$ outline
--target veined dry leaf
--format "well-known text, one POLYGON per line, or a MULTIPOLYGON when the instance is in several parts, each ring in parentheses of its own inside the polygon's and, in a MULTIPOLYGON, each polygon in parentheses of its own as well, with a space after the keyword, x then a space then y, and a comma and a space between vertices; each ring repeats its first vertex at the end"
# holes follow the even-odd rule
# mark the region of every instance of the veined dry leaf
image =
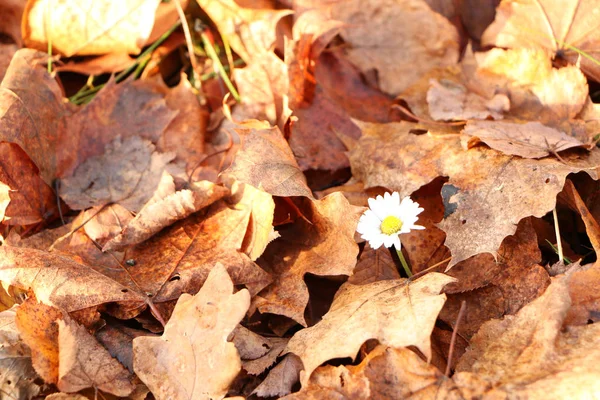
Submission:
POLYGON ((23 19, 23 38, 27 47, 45 51, 48 47, 47 42, 51 41, 53 50, 69 57, 76 55, 101 54, 115 52, 125 52, 136 54, 140 52, 151 32, 154 24, 154 16, 160 0, 128 0, 117 3, 109 1, 65 1, 58 3, 48 0, 29 0, 23 19))
POLYGON ((134 329, 118 323, 112 323, 102 328, 96 335, 96 338, 108 351, 116 359, 131 372, 133 373, 133 339, 142 336, 155 336, 155 335, 144 330, 134 329))
POLYGON ((12 399, 30 399, 35 396, 40 392, 40 386, 33 381, 38 377, 33 367, 30 350, 18 332, 15 321, 17 306, 11 309, 0 312, 0 388, 2 395, 12 399))
POLYGON ((459 38, 456 29, 447 19, 433 11, 424 0, 384 0, 365 2, 358 0, 347 0, 328 5, 320 5, 320 7, 331 7, 332 18, 345 23, 341 35, 350 45, 347 52, 349 59, 365 73, 375 69, 378 73, 381 89, 388 94, 397 95, 430 70, 437 67, 452 65, 458 61, 459 38))
MULTIPOLYGON (((234 203, 230 205, 221 200, 209 207, 205 215, 197 213, 177 223, 137 246, 127 249, 124 260, 135 260, 135 265, 128 267, 129 274, 138 282, 146 293, 150 293, 155 302, 177 299, 181 293, 196 293, 199 289, 214 266, 218 262, 225 264, 235 285, 246 285, 253 295, 263 289, 271 280, 270 276, 241 251, 252 214, 252 208, 241 199, 239 206, 234 203)), ((252 197, 250 190, 243 193, 252 197)))
POLYGON ((495 20, 483 34, 481 40, 483 45, 493 45, 506 48, 538 48, 548 50, 555 54, 560 53, 567 59, 573 63, 580 62, 584 72, 595 80, 600 82, 600 68, 597 64, 585 57, 580 56, 579 52, 583 52, 596 60, 600 59, 598 48, 600 22, 597 17, 599 6, 594 0, 579 0, 566 3, 554 0, 503 0, 497 10, 495 20))
POLYGON ((554 208, 556 196, 563 186, 567 175, 574 172, 585 171, 594 179, 598 178, 595 168, 600 167, 600 151, 593 149, 589 154, 564 158, 564 163, 554 159, 531 160, 506 156, 493 150, 481 147, 463 150, 456 136, 435 135, 435 131, 425 135, 416 135, 409 132, 415 125, 405 123, 384 125, 360 123, 363 133, 357 147, 350 152, 353 175, 364 182, 366 187, 383 186, 400 193, 401 197, 410 194, 439 176, 446 176, 450 179, 443 187, 454 195, 449 196, 447 216, 438 226, 447 233, 446 245, 452 252, 450 267, 474 255, 485 252, 496 253, 503 239, 514 232, 519 221, 528 216, 541 217, 554 208))
POLYGON ((91 387, 122 397, 129 395, 135 388, 131 381, 132 377, 125 367, 110 355, 107 350, 103 347, 83 327, 66 317, 57 321, 58 327, 59 362, 59 378, 57 386, 62 392, 77 392, 83 389, 91 387))
POLYGON ((233 294, 233 284, 224 266, 219 264, 213 268, 201 290, 194 297, 187 294, 181 295, 161 338, 139 337, 133 340, 134 356, 134 368, 137 374, 148 386, 157 399, 223 399, 229 386, 241 369, 241 361, 234 344, 226 341, 229 335, 244 316, 250 304, 250 293, 245 289, 233 294))
POLYGON ((60 87, 41 64, 45 62, 47 54, 28 49, 22 49, 16 52, 0 86, 0 141, 12 142, 18 144, 32 160, 39 169, 41 178, 50 186, 56 176, 58 143, 61 136, 65 131, 65 117, 67 110, 62 101, 63 96, 60 87), (32 86, 37 89, 31 91, 32 86))
POLYGON ((365 247, 354 269, 353 274, 349 277, 348 282, 354 285, 363 285, 375 282, 375 281, 400 279, 401 277, 388 248, 382 247, 375 250, 369 246, 365 247))
POLYGON ((84 209, 95 206, 102 206, 112 203, 118 203, 129 210, 137 213, 149 199, 157 188, 166 165, 174 158, 174 154, 156 152, 153 144, 136 136, 121 140, 119 137, 106 146, 104 154, 89 158, 77 167, 72 176, 63 178, 60 191, 61 196, 72 209, 84 209))
POLYGON ((461 359, 457 367, 459 373, 454 376, 455 381, 474 375, 490 384, 491 388, 487 388, 484 393, 474 393, 475 395, 500 398, 508 395, 529 398, 545 398, 550 393, 557 398, 580 398, 593 397, 600 389, 600 347, 598 343, 600 336, 600 326, 596 324, 561 329, 571 303, 568 286, 570 271, 567 274, 554 278, 544 294, 528 305, 524 307, 514 316, 505 316, 503 320, 493 320, 484 324, 471 341, 471 347, 461 359))
POLYGON ((515 155, 525 158, 542 158, 558 152, 577 147, 588 147, 582 141, 565 133, 537 122, 516 123, 504 121, 468 121, 462 133, 465 139, 466 147, 471 148, 481 141, 494 149, 509 155, 515 155))
POLYGON ((222 174, 228 177, 232 177, 238 181, 249 184, 272 195, 285 197, 294 196, 303 196, 312 198, 312 194, 306 183, 306 179, 297 164, 293 154, 288 144, 277 127, 259 128, 249 122, 241 125, 237 130, 242 139, 242 148, 237 152, 233 164, 222 174))
POLYGON ((8 194, 10 201, 0 222, 9 225, 29 225, 48 220, 57 215, 57 198, 52 189, 40 178, 38 169, 24 151, 15 143, 0 142, 0 182, 7 185, 9 189, 8 194))
POLYGON ((221 35, 226 37, 232 49, 250 66, 254 58, 259 58, 274 46, 276 39, 276 26, 280 19, 291 14, 292 10, 278 10, 259 8, 248 8, 241 6, 234 0, 197 0, 198 3, 216 25, 221 35))
POLYGON ((316 202, 305 197, 298 199, 297 205, 307 219, 299 218, 292 224, 283 225, 277 232, 282 236, 271 243, 257 263, 273 274, 274 282, 266 288, 254 300, 254 304, 261 313, 272 313, 286 316, 305 326, 304 311, 309 299, 309 294, 304 279, 306 273, 322 276, 350 275, 356 263, 358 248, 354 240, 354 233, 362 208, 351 206, 340 193, 334 193, 316 202))
POLYGON ((143 242, 164 228, 215 202, 227 194, 228 190, 211 182, 205 181, 193 182, 188 189, 176 191, 172 176, 164 172, 158 187, 152 198, 147 202, 133 220, 126 225, 120 232, 103 246, 103 251, 122 251, 125 247, 143 242))
POLYGON ((12 43, 0 43, 0 83, 4 77, 12 59, 19 48, 16 44, 12 43))
POLYGON ((38 300, 46 304, 55 306, 69 312, 85 309, 94 306, 112 302, 145 302, 147 296, 130 292, 127 287, 85 265, 76 262, 64 255, 28 248, 18 248, 3 244, 0 248, 0 281, 6 284, 14 285, 20 288, 32 290, 38 300))
POLYGON ((345 357, 355 357, 363 343, 370 339, 377 339, 380 343, 394 347, 416 346, 427 358, 431 357, 430 336, 437 316, 444 304, 446 296, 440 292, 446 284, 453 282, 455 279, 439 273, 430 273, 412 282, 401 280, 386 280, 360 286, 346 284, 339 290, 329 311, 320 322, 313 326, 299 331, 292 337, 286 350, 300 356, 304 365, 304 370, 301 374, 302 385, 306 386, 313 371, 322 363, 331 359, 345 357))

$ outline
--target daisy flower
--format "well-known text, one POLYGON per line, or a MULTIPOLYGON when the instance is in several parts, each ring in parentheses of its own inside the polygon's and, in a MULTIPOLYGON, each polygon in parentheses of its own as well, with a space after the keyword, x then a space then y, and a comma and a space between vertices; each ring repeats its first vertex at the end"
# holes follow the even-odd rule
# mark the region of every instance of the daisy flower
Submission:
POLYGON ((421 213, 424 209, 418 206, 420 205, 406 196, 400 203, 400 197, 398 192, 385 193, 383 197, 380 195, 375 198, 368 199, 369 209, 360 218, 358 223, 357 230, 363 239, 367 240, 372 248, 376 249, 383 245, 388 248, 393 245, 398 252, 400 252, 401 244, 399 234, 407 233, 414 229, 425 229, 423 226, 415 225, 418 219, 417 215, 421 213))

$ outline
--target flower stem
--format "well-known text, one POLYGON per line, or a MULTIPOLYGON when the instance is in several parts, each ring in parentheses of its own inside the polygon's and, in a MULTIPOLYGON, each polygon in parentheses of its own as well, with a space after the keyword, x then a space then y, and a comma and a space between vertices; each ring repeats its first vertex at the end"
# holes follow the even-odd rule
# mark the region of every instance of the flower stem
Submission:
POLYGON ((402 252, 401 249, 396 249, 398 256, 404 270, 408 277, 409 278, 413 275, 411 271, 405 258, 404 257, 402 252))

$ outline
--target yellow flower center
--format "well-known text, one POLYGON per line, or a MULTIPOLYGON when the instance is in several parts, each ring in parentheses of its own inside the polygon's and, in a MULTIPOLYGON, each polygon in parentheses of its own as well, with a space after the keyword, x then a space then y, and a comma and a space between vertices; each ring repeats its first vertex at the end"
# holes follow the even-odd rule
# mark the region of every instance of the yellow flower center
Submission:
POLYGON ((403 225, 403 223, 398 217, 392 216, 387 216, 382 222, 380 226, 381 232, 387 235, 391 235, 396 233, 400 231, 403 225))

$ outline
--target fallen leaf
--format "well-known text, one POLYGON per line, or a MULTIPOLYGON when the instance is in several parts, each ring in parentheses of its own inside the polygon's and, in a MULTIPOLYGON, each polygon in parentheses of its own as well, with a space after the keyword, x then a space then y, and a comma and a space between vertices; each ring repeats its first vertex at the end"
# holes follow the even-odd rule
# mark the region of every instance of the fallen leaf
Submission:
POLYGON ((68 318, 64 318, 57 321, 58 328, 59 362, 59 378, 57 386, 63 392, 77 392, 83 389, 91 387, 122 397, 127 396, 134 390, 131 374, 115 359, 84 328, 68 318))
POLYGON ((221 35, 226 37, 232 49, 249 65, 254 58, 259 58, 274 46, 276 39, 276 26, 281 18, 292 13, 292 10, 278 10, 263 8, 259 6, 249 7, 244 7, 233 0, 197 0, 197 2, 216 25, 221 35))
POLYGON ((514 316, 506 316, 501 320, 493 320, 483 325, 471 341, 471 347, 458 363, 455 379, 473 374, 491 384, 491 388, 486 389, 485 396, 500 396, 513 395, 534 398, 540 398, 550 393, 559 397, 581 397, 591 396, 599 390, 598 381, 600 374, 598 363, 600 356, 598 343, 598 325, 594 324, 577 327, 569 327, 566 331, 562 330, 563 321, 571 304, 568 285, 570 273, 555 278, 542 296, 523 308, 514 316))
POLYGON ((355 357, 363 343, 369 339, 377 339, 380 343, 394 347, 415 346, 427 357, 431 357, 430 342, 430 335, 437 316, 447 297, 443 294, 439 294, 443 287, 455 279, 438 273, 430 273, 410 283, 405 280, 386 280, 360 286, 347 284, 340 289, 329 311, 320 322, 313 326, 299 331, 291 338, 286 350, 300 356, 304 365, 304 371, 300 374, 303 387, 308 383, 311 373, 322 363, 331 359, 345 357, 355 357))
POLYGON ((382 247, 375 250, 369 246, 364 248, 354 269, 353 274, 349 277, 348 282, 354 285, 364 285, 378 281, 400 279, 401 277, 388 248, 382 247))
POLYGON ((272 272, 275 281, 254 299, 253 305, 262 313, 270 313, 283 315, 305 326, 304 312, 309 299, 309 294, 304 279, 307 273, 320 276, 350 275, 356 263, 358 248, 354 240, 354 234, 361 209, 350 205, 340 193, 334 193, 318 201, 302 198, 298 198, 298 205, 307 219, 297 219, 294 224, 283 225, 278 231, 281 237, 270 243, 265 252, 258 262, 265 270, 272 272))
POLYGON ((312 198, 312 193, 306 184, 306 180, 302 172, 299 168, 292 152, 278 128, 272 127, 262 129, 246 124, 236 130, 242 138, 242 148, 237 152, 233 164, 223 172, 224 176, 232 177, 238 181, 249 184, 257 188, 261 189, 274 196, 304 196, 312 198))
POLYGON ((17 45, 13 43, 2 43, 0 46, 0 82, 2 81, 5 75, 11 61, 15 53, 20 49, 17 45))
MULTIPOLYGON (((378 72, 381 90, 391 95, 397 95, 431 69, 437 67, 452 65, 458 61, 459 40, 457 31, 447 19, 432 10, 424 0, 407 0, 397 1, 383 0, 366 3, 356 0, 348 0, 333 3, 331 12, 332 18, 345 23, 340 36, 350 45, 347 51, 348 58, 364 73, 374 69, 378 72), (380 13, 383 8, 386 13, 380 13), (378 34, 374 35, 375 30, 378 34)), ((326 7, 324 3, 319 7, 326 7)))
POLYGON ((122 251, 125 247, 143 242, 164 228, 217 201, 228 193, 228 189, 207 181, 193 182, 188 189, 176 191, 173 179, 170 175, 164 173, 160 183, 152 198, 145 204, 137 215, 115 236, 103 246, 103 251, 122 251))
POLYGON ((85 2, 67 1, 55 4, 48 0, 35 0, 28 3, 23 19, 23 39, 27 47, 46 51, 50 40, 52 44, 52 49, 68 57, 75 55, 100 54, 115 52, 128 52, 132 54, 138 54, 145 43, 151 32, 154 22, 154 15, 160 0, 130 0, 120 3, 89 1, 85 2))
POLYGON ((213 268, 200 292, 194 296, 182 294, 161 338, 140 337, 133 340, 134 358, 134 368, 137 374, 148 386, 158 400, 175 398, 182 399, 222 399, 226 395, 228 387, 241 369, 241 361, 234 344, 227 341, 227 337, 244 316, 250 304, 250 293, 244 289, 232 295, 233 285, 224 266, 219 264, 213 268))
POLYGON ((509 155, 516 155, 525 158, 542 158, 552 154, 572 148, 586 146, 583 142, 556 129, 545 126, 538 122, 514 123, 504 121, 500 122, 492 121, 468 121, 462 133, 467 141, 467 147, 474 147, 478 142, 482 142, 494 149, 509 155))
POLYGON ((15 323, 17 307, 0 312, 0 376, 1 380, 0 389, 5 397, 17 399, 30 399, 39 394, 40 390, 40 386, 33 381, 38 377, 32 365, 32 360, 30 350, 20 335, 15 323))
POLYGON ((58 84, 50 75, 42 64, 47 59, 47 54, 30 49, 21 49, 15 53, 0 87, 0 141, 16 143, 25 151, 39 169, 41 177, 48 185, 52 185, 53 180, 56 176, 57 160, 57 144, 66 127, 64 117, 69 113, 62 101, 62 92, 58 84), (37 90, 31 90, 32 85, 37 90))
POLYGON ((144 336, 156 336, 146 331, 131 328, 119 323, 115 323, 104 327, 96 334, 96 338, 108 351, 116 359, 132 373, 134 372, 133 367, 133 338, 144 336))
POLYGON ((0 210, 0 222, 10 225, 28 225, 49 220, 58 214, 56 196, 51 188, 40 178, 38 169, 31 160, 17 144, 13 143, 0 142, 0 182, 7 187, 7 194, 10 201, 3 214, 0 210))
POLYGON ((596 60, 600 58, 597 48, 598 39, 598 20, 595 16, 597 11, 595 2, 584 0, 573 1, 564 7, 551 0, 527 1, 503 0, 497 10, 494 22, 486 29, 481 39, 483 45, 493 45, 506 48, 517 48, 521 47, 545 49, 555 54, 560 54, 573 63, 580 63, 583 70, 596 81, 600 81, 600 70, 597 64, 585 57, 580 56, 581 52, 596 60))
POLYGON ((600 164, 600 153, 594 149, 588 154, 581 156, 574 155, 560 160, 551 159, 533 160, 510 157, 481 146, 464 151, 455 135, 444 136, 433 131, 425 135, 415 135, 410 132, 417 127, 409 123, 391 124, 379 124, 360 123, 364 134, 350 154, 353 175, 364 182, 366 188, 380 186, 399 192, 401 197, 408 195, 440 176, 448 176, 449 180, 442 190, 448 190, 447 217, 438 225, 447 234, 446 245, 452 253, 450 267, 474 255, 486 252, 496 253, 503 239, 514 232, 519 221, 528 216, 541 217, 554 208, 556 196, 563 186, 567 175, 574 172, 585 171, 594 179, 598 179, 594 169, 600 164))
POLYGON ((292 392, 292 388, 299 380, 299 374, 303 367, 300 359, 293 354, 287 354, 269 373, 265 379, 254 389, 253 393, 260 397, 279 397, 284 396, 292 392))
POLYGON ((157 153, 153 144, 136 136, 125 139, 116 139, 107 145, 103 155, 91 157, 77 167, 72 176, 63 179, 60 192, 61 196, 72 209, 84 209, 95 206, 102 206, 113 203, 118 203, 131 211, 139 211, 142 207, 151 197, 158 185, 166 165, 175 157, 172 153, 157 153))

